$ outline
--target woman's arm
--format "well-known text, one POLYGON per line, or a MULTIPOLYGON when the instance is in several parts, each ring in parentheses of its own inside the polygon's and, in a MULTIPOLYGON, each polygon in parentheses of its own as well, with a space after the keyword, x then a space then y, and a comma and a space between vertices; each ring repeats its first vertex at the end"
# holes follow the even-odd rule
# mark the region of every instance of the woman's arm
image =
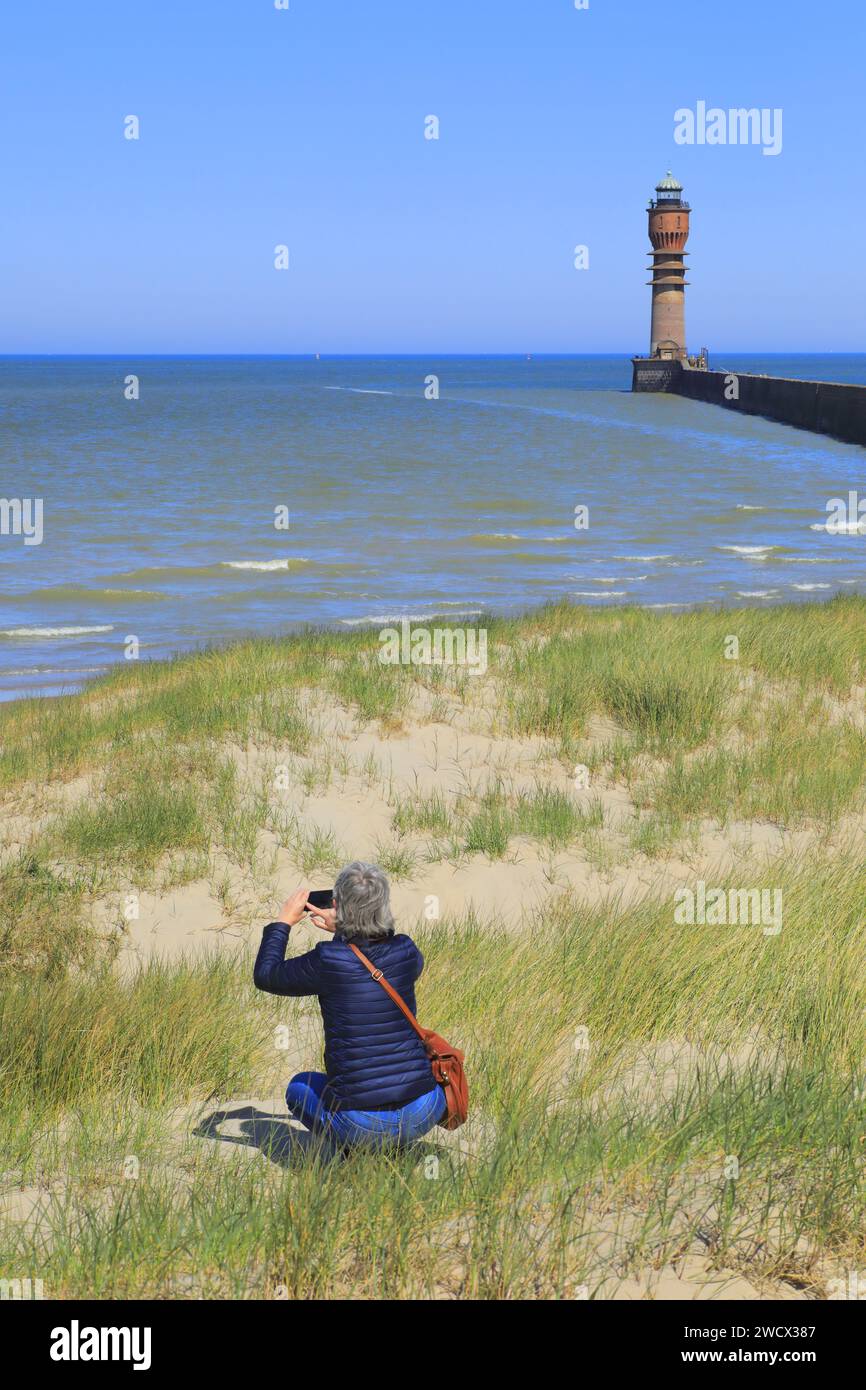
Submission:
POLYGON ((315 950, 289 960, 285 959, 290 929, 299 922, 309 906, 307 899, 308 889, 303 885, 284 903, 278 920, 265 927, 254 968, 254 984, 260 990, 286 996, 299 996, 317 994, 319 989, 319 961, 315 950))
POLYGON ((319 968, 318 953, 314 950, 288 960, 285 959, 290 929, 289 925, 282 921, 268 924, 264 929, 254 968, 254 984, 258 989, 278 995, 293 996, 316 995, 319 991, 319 968))

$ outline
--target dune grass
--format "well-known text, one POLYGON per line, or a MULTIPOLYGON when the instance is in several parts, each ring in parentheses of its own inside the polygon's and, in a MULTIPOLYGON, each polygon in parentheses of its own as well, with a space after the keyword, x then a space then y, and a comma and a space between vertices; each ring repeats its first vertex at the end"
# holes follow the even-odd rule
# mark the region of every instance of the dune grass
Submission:
MULTIPOLYGON (((310 713, 336 698, 355 719, 397 731, 421 686, 475 710, 503 733, 545 739, 568 769, 585 762, 594 775, 625 783, 642 815, 627 837, 633 850, 651 857, 665 853, 703 817, 723 825, 738 820, 831 830, 864 807, 866 740, 862 718, 862 684, 866 679, 866 602, 845 597, 821 605, 668 615, 631 608, 597 611, 557 604, 519 620, 488 620, 491 667, 485 682, 460 680, 460 672, 380 665, 375 632, 310 632, 280 640, 256 640, 159 663, 127 663, 74 697, 19 702, 0 709, 0 785, 9 795, 87 777, 88 793, 59 813, 25 852, 46 871, 21 875, 5 857, 15 904, 0 925, 0 960, 17 958, 12 942, 35 921, 50 881, 70 905, 73 934, 89 888, 113 875, 136 875, 138 886, 185 881, 217 849, 242 867, 255 865, 265 831, 291 852, 304 872, 331 869, 346 854, 331 832, 283 814, 265 785, 246 786, 226 750, 269 749, 275 764, 293 761, 293 774, 309 796, 319 794, 350 759, 348 747, 323 755, 310 713), (613 730, 601 744, 586 737, 599 717, 613 730), (726 657, 732 636, 740 643, 737 660, 726 657)), ((603 830, 600 806, 546 783, 532 794, 506 795, 501 786, 395 798, 393 820, 397 841, 383 849, 397 876, 408 876, 420 858, 505 857, 520 835, 556 852, 580 841, 592 855, 592 836, 603 830), (427 848, 402 842, 409 836, 427 837, 427 848)))
POLYGON ((404 835, 408 833, 425 833, 444 836, 448 834, 453 820, 453 813, 446 799, 441 792, 435 792, 427 796, 418 794, 400 798, 397 803, 392 819, 393 826, 398 835, 404 835))
POLYGON ((153 962, 129 982, 112 976, 42 983, 36 990, 8 981, 0 993, 0 1014, 9 1058, 1 1078, 4 1170, 18 1182, 55 1180, 39 1221, 5 1229, 3 1269, 37 1268, 54 1294, 105 1297, 575 1297, 699 1242, 723 1268, 820 1287, 818 1256, 857 1261, 866 1238, 861 1139, 862 1019, 866 993, 862 879, 854 861, 819 873, 777 866, 768 879, 784 891, 784 929, 770 938, 755 927, 677 927, 670 902, 648 903, 629 913, 587 909, 567 899, 525 939, 475 917, 417 928, 428 963, 420 994, 423 1016, 468 1050, 474 1111, 464 1155, 436 1131, 410 1153, 329 1163, 317 1149, 279 1148, 276 1119, 264 1163, 250 1147, 221 1153, 206 1118, 251 1094, 273 1094, 276 1117, 283 1080, 273 1039, 278 1020, 295 1029, 305 1002, 255 998, 247 963, 213 959, 166 967, 153 962), (194 1095, 202 1103, 197 1134, 177 1125, 176 1106, 194 1095), (70 1115, 62 1144, 54 1121, 70 1115), (658 1057, 675 1040, 665 1072, 658 1057), (139 1175, 123 1178, 133 1156, 139 1175))
POLYGON ((603 809, 599 799, 593 799, 585 806, 578 804, 573 796, 555 788, 540 786, 531 794, 522 794, 518 797, 515 809, 515 824, 518 832, 559 849, 568 844, 585 831, 601 829, 604 823, 603 809))
POLYGON ((103 805, 79 805, 63 818, 56 831, 64 851, 79 859, 128 862, 134 867, 151 867, 170 849, 202 848, 206 842, 206 834, 194 790, 183 787, 155 787, 134 776, 119 794, 103 805))
POLYGON ((673 818, 684 807, 712 818, 722 825, 735 818, 746 821, 765 821, 789 828, 813 821, 831 830, 845 814, 862 810, 866 804, 866 733, 850 723, 821 727, 792 729, 789 718, 782 727, 768 727, 764 737, 748 748, 712 748, 691 759, 677 756, 659 777, 650 780, 641 790, 641 800, 673 818))
MULTIPOLYGON (((583 734, 590 717, 601 714, 614 722, 630 744, 664 756, 702 746, 742 727, 754 730, 761 697, 755 683, 844 700, 866 677, 865 602, 857 597, 762 611, 700 612, 671 616, 628 607, 600 613, 559 603, 521 620, 483 619, 489 630, 492 681, 504 730, 567 742, 583 734), (726 659, 726 643, 733 634, 740 644, 737 660, 726 659)), ((376 633, 308 632, 277 641, 262 639, 164 662, 126 664, 71 698, 19 701, 0 710, 0 786, 13 787, 30 780, 67 778, 117 761, 134 763, 152 741, 203 755, 213 742, 260 740, 298 754, 310 751, 315 734, 303 706, 304 691, 336 698, 360 717, 396 729, 409 710, 415 688, 425 686, 465 700, 482 687, 459 671, 380 665, 376 633)))
MULTIPOLYGON (((556 603, 523 619, 479 619, 488 628, 491 669, 505 723, 517 731, 559 738, 578 731, 592 713, 606 713, 631 735, 654 747, 693 746, 725 729, 731 718, 730 699, 748 674, 843 698, 866 679, 866 601, 844 596, 825 603, 728 612, 703 611, 672 616, 634 608, 597 611, 556 603), (739 640, 739 658, 727 661, 724 643, 731 634, 739 640)), ((160 662, 125 663, 75 697, 14 702, 0 710, 0 786, 10 787, 35 779, 70 777, 104 763, 149 732, 170 744, 200 745, 208 740, 277 740, 299 753, 309 749, 312 731, 300 698, 305 689, 332 693, 363 717, 398 724, 417 684, 465 699, 480 685, 458 670, 380 665, 376 632, 309 631, 281 639, 259 639, 160 662)))
POLYGON ((496 779, 478 794, 456 797, 451 804, 439 791, 427 797, 400 798, 392 822, 398 835, 427 834, 436 839, 451 839, 454 854, 482 853, 491 858, 500 858, 507 853, 514 836, 525 836, 553 848, 561 848, 571 843, 585 831, 602 828, 604 811, 596 798, 585 804, 560 789, 541 784, 531 792, 509 793, 501 779, 496 779))
POLYGON ((386 724, 398 726, 410 699, 410 684, 404 667, 379 664, 376 648, 369 652, 352 652, 338 666, 332 677, 332 688, 344 703, 357 709, 363 719, 382 719, 386 724))
MULTIPOLYGON (((671 892, 634 906, 591 907, 564 896, 520 934, 472 916, 413 928, 428 961, 418 1000, 422 1019, 466 1048, 473 1090, 473 1121, 457 1142, 436 1132, 410 1154, 327 1163, 322 1152, 226 1146, 177 1107, 192 1107, 203 1120, 245 1097, 267 1095, 279 1114, 286 1062, 274 1030, 285 1023, 304 1066, 321 1065, 315 1012, 306 1001, 271 1001, 252 991, 249 962, 227 957, 148 965, 129 979, 110 970, 111 946, 90 927, 91 905, 108 886, 166 884, 215 853, 253 870, 266 832, 307 873, 330 870, 352 856, 331 831, 284 807, 269 781, 274 766, 288 764, 305 795, 315 796, 351 767, 352 743, 322 752, 316 717, 333 702, 358 726, 398 733, 421 694, 445 718, 458 708, 497 734, 536 740, 567 769, 548 761, 534 786, 507 783, 499 772, 413 795, 388 792, 392 839, 380 841, 380 859, 397 879, 415 874, 425 836, 436 854, 504 859, 528 839, 549 852, 604 847, 610 829, 597 794, 570 790, 575 763, 628 788, 638 810, 626 852, 658 855, 692 832, 700 817, 832 831, 863 808, 866 782, 862 690, 866 677, 866 602, 847 598, 821 605, 668 615, 627 608, 600 612, 556 605, 522 619, 489 621, 489 676, 379 665, 375 633, 319 633, 251 642, 163 663, 127 664, 74 697, 0 707, 0 784, 13 810, 29 796, 86 777, 87 791, 54 810, 27 845, 5 836, 0 871, 0 1150, 4 1192, 38 1187, 42 1214, 0 1229, 0 1273, 38 1272, 53 1297, 592 1297, 617 1280, 696 1248, 721 1267, 819 1288, 828 1259, 862 1269, 866 1244, 863 1133, 866 892, 860 854, 822 848, 793 863, 765 863, 748 886, 782 891, 784 927, 677 925, 671 892), (239 772, 239 755, 251 747, 268 755, 254 777, 239 772)), ((386 777, 370 752, 365 765, 371 786, 386 777)))
POLYGON ((86 977, 65 975, 52 980, 24 980, 7 977, 0 992, 0 1018, 7 1058, 0 1074, 0 1105, 22 1104, 28 1111, 56 1111, 91 1104, 111 1095, 123 1105, 154 1106, 249 1084, 256 1050, 263 1046, 250 1006, 249 984, 229 958, 214 957, 169 965, 153 959, 130 980, 122 982, 107 969, 86 977))
POLYGON ((10 971, 25 977, 44 976, 51 978, 65 975, 70 966, 81 968, 93 963, 98 951, 98 944, 88 926, 85 909, 89 886, 83 878, 59 873, 51 863, 43 846, 38 846, 19 853, 0 869, 0 977, 10 971))
POLYGON ((465 854, 482 853, 491 859, 502 858, 509 850, 516 836, 525 836, 553 849, 560 849, 568 845, 585 832, 601 828, 604 820, 602 804, 596 799, 581 805, 575 797, 557 788, 539 784, 532 792, 509 793, 498 779, 464 809, 461 821, 463 836, 462 849, 465 854))

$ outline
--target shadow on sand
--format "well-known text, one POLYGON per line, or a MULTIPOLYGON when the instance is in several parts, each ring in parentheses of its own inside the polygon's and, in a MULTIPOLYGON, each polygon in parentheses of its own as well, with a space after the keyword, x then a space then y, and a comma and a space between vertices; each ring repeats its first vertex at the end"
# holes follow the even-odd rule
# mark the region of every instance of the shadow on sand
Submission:
MULTIPOLYGON (((260 1109, 254 1103, 216 1110, 202 1119, 192 1132, 195 1137, 259 1149, 271 1162, 284 1168, 318 1155, 324 1161, 342 1160, 349 1156, 348 1152, 332 1141, 291 1124, 288 1119, 260 1109), (233 1132, 224 1133, 221 1126, 230 1124, 233 1132)), ((416 1160, 421 1161, 429 1154, 434 1155, 440 1151, 422 1139, 407 1145, 403 1152, 410 1151, 416 1160)))
POLYGON ((263 1111, 252 1105, 242 1105, 215 1111, 200 1121, 192 1133, 196 1137, 212 1139, 222 1142, 257 1148, 276 1164, 286 1167, 300 1159, 313 1148, 322 1148, 322 1141, 318 1140, 308 1131, 294 1126, 285 1118, 263 1111), (221 1126, 230 1122, 235 1132, 229 1133, 222 1132, 221 1126))

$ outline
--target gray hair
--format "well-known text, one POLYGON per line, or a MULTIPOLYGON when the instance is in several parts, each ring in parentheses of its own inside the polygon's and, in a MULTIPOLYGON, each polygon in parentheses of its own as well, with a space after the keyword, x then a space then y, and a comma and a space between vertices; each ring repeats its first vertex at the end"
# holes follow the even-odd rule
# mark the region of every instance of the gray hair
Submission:
POLYGON ((379 867, 356 860, 341 870, 335 881, 334 898, 336 913, 336 929, 347 941, 356 937, 372 938, 393 935, 395 927, 390 905, 390 889, 387 877, 379 867))

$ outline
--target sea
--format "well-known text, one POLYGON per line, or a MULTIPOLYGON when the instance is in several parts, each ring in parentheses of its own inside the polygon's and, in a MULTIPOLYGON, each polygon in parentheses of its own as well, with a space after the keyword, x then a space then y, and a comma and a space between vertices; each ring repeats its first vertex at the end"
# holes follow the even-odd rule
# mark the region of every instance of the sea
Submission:
MULTIPOLYGON (((631 393, 629 357, 524 355, 513 356, 275 357, 0 357, 0 699, 70 692, 135 652, 145 661, 257 634, 285 634, 312 624, 341 629, 447 617, 452 625, 471 624, 483 613, 516 614, 562 598, 601 609, 633 603, 660 610, 807 602, 866 591, 866 533, 827 529, 829 503, 855 492, 866 501, 866 454, 860 447, 674 396, 631 393)), ((866 355, 714 355, 711 366, 810 379, 866 383, 866 355)))

